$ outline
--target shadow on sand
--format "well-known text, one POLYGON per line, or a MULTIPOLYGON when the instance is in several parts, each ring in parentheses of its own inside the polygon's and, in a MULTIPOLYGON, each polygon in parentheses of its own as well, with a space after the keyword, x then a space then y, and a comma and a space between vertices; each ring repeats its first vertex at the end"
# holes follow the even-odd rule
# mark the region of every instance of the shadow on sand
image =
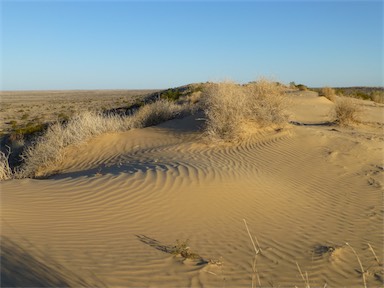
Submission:
POLYGON ((105 286, 99 281, 90 283, 47 257, 39 257, 13 241, 7 237, 2 236, 1 243, 1 279, 0 286, 3 287, 101 287, 105 286))

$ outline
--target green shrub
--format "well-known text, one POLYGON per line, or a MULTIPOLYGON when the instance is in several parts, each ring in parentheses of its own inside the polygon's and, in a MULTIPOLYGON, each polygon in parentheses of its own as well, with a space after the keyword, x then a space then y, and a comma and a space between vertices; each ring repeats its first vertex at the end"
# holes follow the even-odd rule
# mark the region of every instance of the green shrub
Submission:
POLYGON ((24 135, 28 135, 44 131, 46 127, 46 125, 41 123, 35 123, 29 122, 26 126, 22 127, 17 127, 19 128, 14 129, 13 133, 24 135))
POLYGON ((298 84, 297 86, 296 84, 296 89, 297 87, 300 91, 304 91, 308 90, 308 87, 307 86, 302 84, 298 84))
POLYGON ((162 93, 161 92, 160 98, 163 99, 171 101, 175 101, 179 99, 182 94, 179 90, 175 89, 169 89, 162 93))

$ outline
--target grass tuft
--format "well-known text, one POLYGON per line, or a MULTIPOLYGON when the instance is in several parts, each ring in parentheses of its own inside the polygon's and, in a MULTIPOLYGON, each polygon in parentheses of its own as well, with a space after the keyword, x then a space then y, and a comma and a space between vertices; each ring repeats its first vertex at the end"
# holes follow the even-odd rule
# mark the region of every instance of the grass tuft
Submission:
POLYGON ((0 181, 12 179, 13 177, 13 173, 11 167, 10 169, 9 161, 10 149, 9 147, 7 153, 0 151, 0 181))

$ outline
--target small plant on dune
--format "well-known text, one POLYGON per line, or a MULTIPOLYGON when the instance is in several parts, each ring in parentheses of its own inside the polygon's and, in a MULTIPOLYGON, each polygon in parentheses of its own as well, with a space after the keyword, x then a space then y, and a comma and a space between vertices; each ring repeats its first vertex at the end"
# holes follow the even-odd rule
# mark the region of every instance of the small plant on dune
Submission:
POLYGON ((182 257, 186 259, 200 260, 204 260, 200 255, 192 251, 189 246, 189 241, 188 239, 184 241, 176 240, 176 244, 172 247, 172 254, 176 255, 180 255, 182 257))
POLYGON ((329 100, 333 102, 335 102, 336 98, 336 93, 334 89, 330 87, 323 87, 320 91, 319 96, 323 96, 329 100))
POLYGON ((334 114, 335 122, 342 126, 350 125, 351 124, 358 123, 359 121, 358 117, 358 113, 362 111, 360 108, 354 100, 355 99, 342 97, 338 99, 335 103, 335 107, 334 114))
POLYGON ((210 83, 206 85, 203 94, 203 105, 206 118, 206 134, 213 139, 228 141, 236 141, 248 136, 252 132, 253 128, 261 128, 278 125, 283 125, 287 120, 287 115, 284 114, 285 104, 283 93, 283 88, 274 83, 265 80, 261 80, 242 86, 232 82, 210 83))

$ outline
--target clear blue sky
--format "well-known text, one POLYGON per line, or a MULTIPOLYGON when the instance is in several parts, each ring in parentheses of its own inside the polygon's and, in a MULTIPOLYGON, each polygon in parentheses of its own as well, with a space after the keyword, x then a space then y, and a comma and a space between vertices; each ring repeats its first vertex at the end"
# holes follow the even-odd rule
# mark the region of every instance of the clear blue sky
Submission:
POLYGON ((293 81, 311 86, 383 86, 383 1, 244 1, 175 1, 171 2, 155 1, 29 1, 2 0, 1 8, 1 90, 80 89, 116 89, 167 88, 195 82, 216 81, 231 79, 241 83, 252 81, 262 76, 286 83, 293 81))

